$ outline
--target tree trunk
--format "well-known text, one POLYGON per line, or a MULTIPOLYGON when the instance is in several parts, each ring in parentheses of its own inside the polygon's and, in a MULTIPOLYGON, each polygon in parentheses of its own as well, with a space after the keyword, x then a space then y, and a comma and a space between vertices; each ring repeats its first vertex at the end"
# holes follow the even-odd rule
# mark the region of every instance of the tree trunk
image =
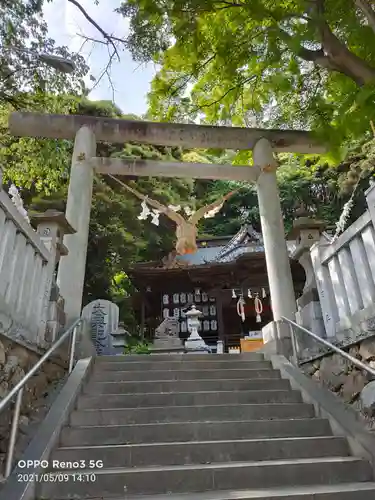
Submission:
MULTIPOLYGON (((349 50, 347 46, 337 37, 331 29, 325 17, 325 0, 310 0, 312 20, 313 25, 315 25, 320 36, 322 47, 322 51, 310 51, 310 60, 312 60, 317 64, 330 70, 342 73, 350 78, 359 86, 375 81, 375 68, 373 68, 364 60, 349 50)), ((363 8, 366 0, 355 0, 356 3, 360 2, 363 8)))
POLYGON ((341 42, 331 30, 326 21, 321 22, 319 30, 321 35, 323 51, 333 70, 338 71, 346 75, 356 82, 360 86, 375 80, 375 69, 369 66, 366 61, 365 61, 352 52, 341 42))

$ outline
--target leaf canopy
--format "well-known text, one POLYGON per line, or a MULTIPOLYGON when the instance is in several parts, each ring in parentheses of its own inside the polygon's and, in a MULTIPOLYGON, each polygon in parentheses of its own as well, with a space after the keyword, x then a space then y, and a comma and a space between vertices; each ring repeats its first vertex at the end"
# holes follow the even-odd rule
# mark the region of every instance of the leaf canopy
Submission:
POLYGON ((310 129, 334 147, 340 146, 344 140, 361 137, 368 132, 375 108, 375 35, 369 19, 353 0, 126 0, 118 11, 130 19, 130 34, 128 40, 134 58, 141 61, 153 59, 162 66, 152 84, 150 103, 153 116, 166 120, 181 119, 181 110, 188 116, 199 116, 208 123, 231 124, 241 126, 255 126, 310 129))

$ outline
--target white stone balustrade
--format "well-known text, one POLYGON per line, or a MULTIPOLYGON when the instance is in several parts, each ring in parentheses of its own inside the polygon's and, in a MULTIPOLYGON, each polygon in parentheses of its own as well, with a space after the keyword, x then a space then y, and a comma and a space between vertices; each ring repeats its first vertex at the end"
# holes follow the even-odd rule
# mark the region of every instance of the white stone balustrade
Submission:
MULTIPOLYGON (((51 223, 51 238, 45 233, 36 232, 16 207, 6 192, 2 190, 0 185, 0 333, 40 347, 45 347, 46 331, 51 291, 56 261, 58 260, 57 247, 53 238, 57 233, 51 223)), ((45 226, 44 231, 48 230, 45 226)))
POLYGON ((315 275, 327 337, 332 337, 343 331, 348 330, 364 321, 375 318, 375 189, 372 185, 365 193, 369 209, 339 236, 336 240, 329 242, 327 238, 323 233, 320 240, 311 247, 311 257, 315 275))

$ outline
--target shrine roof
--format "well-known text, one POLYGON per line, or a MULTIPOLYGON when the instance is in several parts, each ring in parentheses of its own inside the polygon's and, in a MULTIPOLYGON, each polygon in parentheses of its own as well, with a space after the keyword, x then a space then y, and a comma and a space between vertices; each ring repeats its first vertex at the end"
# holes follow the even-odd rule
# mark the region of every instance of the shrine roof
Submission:
MULTIPOLYGON (((214 237, 202 238, 197 239, 198 250, 194 253, 176 257, 176 263, 181 262, 181 269, 206 268, 214 265, 235 263, 240 258, 256 258, 260 254, 264 254, 264 248, 262 235, 256 231, 251 225, 245 225, 233 236, 214 237)), ((149 269, 168 270, 172 270, 160 262, 142 262, 134 265, 133 269, 147 268, 149 269)), ((289 253, 293 252, 294 246, 294 242, 287 242, 289 253)))
POLYGON ((203 246, 199 248, 196 253, 176 257, 179 262, 180 261, 187 262, 189 266, 196 266, 216 262, 219 254, 225 248, 224 244, 219 246, 211 246, 207 247, 203 246))
MULTIPOLYGON (((234 262, 237 258, 246 254, 264 253, 264 246, 262 234, 254 230, 253 225, 245 225, 233 236, 228 238, 226 243, 220 238, 220 245, 212 245, 213 241, 210 241, 210 246, 206 246, 204 240, 198 240, 198 251, 192 255, 177 256, 177 261, 188 263, 189 266, 197 266, 207 264, 234 262)), ((294 242, 287 242, 289 253, 293 252, 294 246, 294 242)))

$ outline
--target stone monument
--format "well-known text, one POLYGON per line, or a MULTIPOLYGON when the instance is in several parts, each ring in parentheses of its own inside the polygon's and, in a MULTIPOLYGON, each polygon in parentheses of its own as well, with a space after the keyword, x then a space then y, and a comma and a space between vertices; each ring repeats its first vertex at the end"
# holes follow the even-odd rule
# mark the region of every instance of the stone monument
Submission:
POLYGON ((117 305, 109 301, 101 299, 97 299, 84 307, 82 312, 82 316, 88 323, 91 329, 92 342, 94 343, 97 355, 113 355, 118 354, 118 350, 114 344, 112 334, 118 331, 119 325, 119 309, 117 305))
POLYGON ((177 318, 171 317, 166 317, 163 321, 155 330, 155 335, 153 345, 154 350, 164 350, 166 351, 171 350, 182 349, 183 345, 182 341, 179 337, 179 323, 177 318))

